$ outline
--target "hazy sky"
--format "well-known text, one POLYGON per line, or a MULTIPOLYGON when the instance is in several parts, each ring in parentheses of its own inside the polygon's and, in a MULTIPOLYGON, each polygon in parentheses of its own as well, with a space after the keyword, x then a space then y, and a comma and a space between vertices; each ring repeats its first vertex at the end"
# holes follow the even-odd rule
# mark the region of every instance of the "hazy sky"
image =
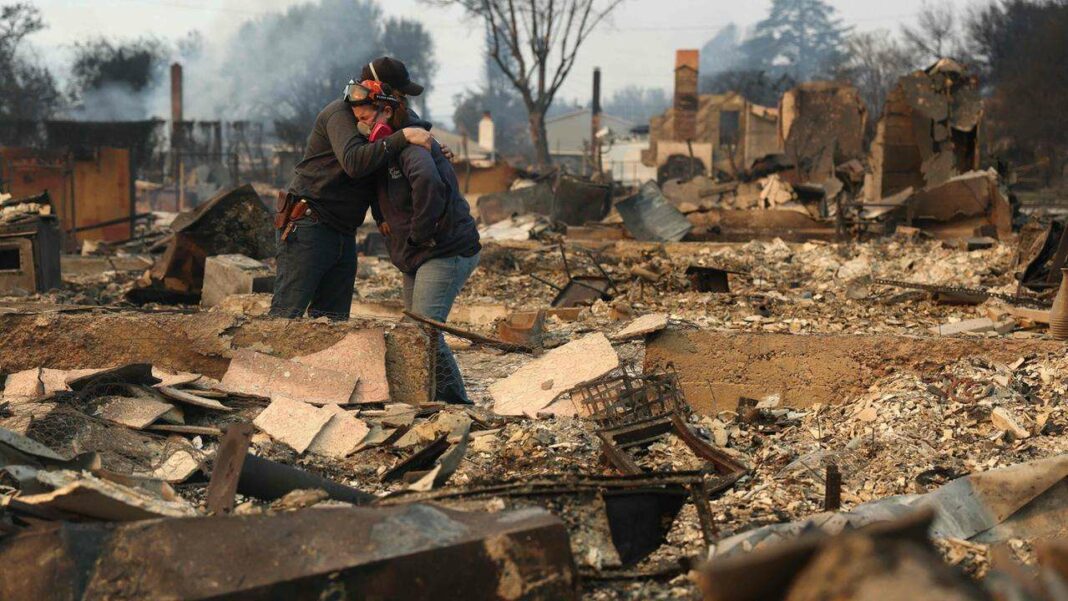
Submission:
MULTIPOLYGON (((766 15, 771 0, 625 0, 610 20, 589 38, 562 92, 564 98, 588 99, 592 68, 600 65, 606 94, 628 84, 671 88, 674 51, 678 48, 698 48, 722 26, 733 21, 746 28, 766 15)), ((131 37, 147 34, 167 38, 179 37, 192 30, 200 30, 208 40, 220 40, 232 34, 243 20, 300 3, 295 0, 30 0, 41 9, 49 28, 30 39, 38 51, 52 64, 64 63, 70 43, 90 36, 131 37)), ((438 118, 451 114, 454 94, 479 82, 482 62, 481 26, 467 19, 458 10, 432 7, 415 0, 379 0, 385 13, 418 19, 429 29, 435 41, 440 66, 428 104, 438 118)), ((925 0, 830 0, 845 21, 860 30, 885 28, 896 31, 902 23, 912 22, 925 0)), ((987 0, 954 0, 960 10, 987 0)))

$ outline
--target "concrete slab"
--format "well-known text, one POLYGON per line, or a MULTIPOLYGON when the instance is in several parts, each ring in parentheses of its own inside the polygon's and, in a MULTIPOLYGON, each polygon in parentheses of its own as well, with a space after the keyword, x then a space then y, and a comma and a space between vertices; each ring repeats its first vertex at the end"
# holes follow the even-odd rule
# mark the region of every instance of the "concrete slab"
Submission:
POLYGON ((199 462, 188 449, 178 449, 168 456, 166 460, 150 474, 153 477, 172 484, 184 482, 195 473, 200 466, 199 462))
POLYGON ((289 446, 299 453, 304 453, 323 428, 332 419, 332 413, 306 403, 286 398, 277 398, 255 418, 253 424, 276 440, 289 446))
POLYGON ((510 376, 491 385, 489 390, 494 402, 494 412, 503 415, 526 415, 534 417, 558 396, 572 389, 579 384, 598 378, 619 366, 619 358, 608 339, 601 333, 594 333, 557 348, 519 368, 510 376))
POLYGON ((189 392, 167 386, 160 386, 156 388, 162 395, 170 400, 204 409, 223 412, 229 412, 233 410, 215 399, 205 398, 189 392))
POLYGON ((326 405, 320 411, 330 415, 330 419, 309 446, 308 451, 312 453, 338 459, 343 459, 355 451, 370 432, 370 428, 364 421, 357 418, 336 405, 326 405))
POLYGON ((274 276, 272 270, 260 261, 238 254, 226 254, 207 257, 205 261, 201 306, 210 307, 217 305, 226 297, 236 294, 265 293, 273 290, 274 276))
POLYGON ((4 389, 0 398, 5 401, 15 403, 30 401, 45 395, 45 386, 42 380, 42 371, 39 367, 10 374, 6 377, 4 389))
POLYGON ((389 388, 385 363, 386 347, 383 329, 374 328, 350 333, 334 345, 317 353, 298 357, 296 361, 305 365, 324 368, 351 375, 354 380, 354 391, 350 399, 351 403, 375 403, 389 401, 389 388))
POLYGON ((162 517, 188 517, 196 515, 195 509, 182 499, 171 501, 161 499, 139 489, 125 486, 84 473, 60 470, 48 472, 38 472, 37 478, 46 485, 56 487, 52 492, 18 497, 21 502, 36 506, 101 520, 119 522, 144 520, 162 517))
POLYGON ((350 403, 355 392, 357 377, 350 374, 336 371, 317 365, 282 359, 247 349, 236 350, 229 367, 220 384, 220 388, 225 391, 263 397, 274 400, 289 399, 317 405, 350 403))
POLYGON ((147 398, 111 397, 102 403, 97 414, 100 418, 136 429, 143 429, 153 423, 163 415, 170 411, 174 408, 169 404, 147 398))
POLYGON ((642 316, 634 320, 610 338, 614 341, 622 341, 640 338, 649 334, 660 331, 666 328, 668 324, 668 315, 663 313, 655 313, 642 316))

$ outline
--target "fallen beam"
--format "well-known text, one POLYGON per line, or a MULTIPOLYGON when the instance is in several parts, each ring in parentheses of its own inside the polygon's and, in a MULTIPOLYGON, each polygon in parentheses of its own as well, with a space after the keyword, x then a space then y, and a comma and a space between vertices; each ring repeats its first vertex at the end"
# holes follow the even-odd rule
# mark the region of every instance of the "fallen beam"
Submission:
POLYGON ((467 513, 425 505, 386 508, 316 508, 281 514, 156 520, 127 525, 64 523, 53 529, 35 529, 0 541, 0 564, 5 566, 5 578, 0 579, 0 599, 96 599, 113 598, 242 599, 496 599, 519 600, 578 599, 577 573, 564 524, 543 509, 527 509, 494 513, 467 513))
POLYGON ((408 311, 403 311, 404 315, 417 322, 432 328, 470 341, 474 343, 496 348, 510 352, 514 351, 528 353, 535 352, 531 347, 488 337, 434 320, 430 318, 408 311))

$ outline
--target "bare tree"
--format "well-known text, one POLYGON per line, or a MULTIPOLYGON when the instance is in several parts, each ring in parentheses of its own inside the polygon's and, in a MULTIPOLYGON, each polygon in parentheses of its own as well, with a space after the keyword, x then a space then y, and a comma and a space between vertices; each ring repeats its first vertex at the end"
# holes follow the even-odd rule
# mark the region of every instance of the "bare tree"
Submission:
POLYGON ((470 15, 483 21, 489 33, 487 53, 519 94, 527 110, 531 137, 537 164, 545 168, 551 164, 545 124, 546 112, 574 65, 579 50, 594 28, 624 0, 427 0, 435 4, 462 6, 470 15))
POLYGON ((952 4, 934 5, 925 1, 918 15, 915 26, 903 25, 901 29, 905 45, 911 52, 918 63, 930 63, 960 50, 957 22, 952 4))
POLYGON ((876 31, 856 33, 850 36, 846 41, 847 59, 839 67, 836 74, 838 78, 851 82, 857 89, 868 108, 869 114, 876 117, 869 120, 869 126, 873 125, 881 114, 886 97, 900 78, 912 70, 912 60, 909 53, 885 29, 876 31))

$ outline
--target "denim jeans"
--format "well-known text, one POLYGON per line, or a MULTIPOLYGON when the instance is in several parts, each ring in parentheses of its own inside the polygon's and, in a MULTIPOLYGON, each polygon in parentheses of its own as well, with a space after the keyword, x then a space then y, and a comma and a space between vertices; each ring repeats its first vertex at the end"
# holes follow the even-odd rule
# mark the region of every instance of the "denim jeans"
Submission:
POLYGON ((277 274, 270 312, 270 316, 292 318, 302 317, 306 310, 310 318, 324 316, 338 320, 348 320, 351 309, 356 271, 356 237, 344 234, 324 224, 306 219, 299 221, 284 242, 278 237, 277 274))
MULTIPOLYGON (((413 312, 441 322, 446 321, 456 297, 478 264, 480 255, 476 254, 471 257, 454 256, 430 259, 421 265, 414 274, 404 274, 403 296, 406 309, 413 312)), ((470 404, 460 372, 453 355, 439 331, 437 343, 438 347, 435 391, 437 401, 470 404)))

